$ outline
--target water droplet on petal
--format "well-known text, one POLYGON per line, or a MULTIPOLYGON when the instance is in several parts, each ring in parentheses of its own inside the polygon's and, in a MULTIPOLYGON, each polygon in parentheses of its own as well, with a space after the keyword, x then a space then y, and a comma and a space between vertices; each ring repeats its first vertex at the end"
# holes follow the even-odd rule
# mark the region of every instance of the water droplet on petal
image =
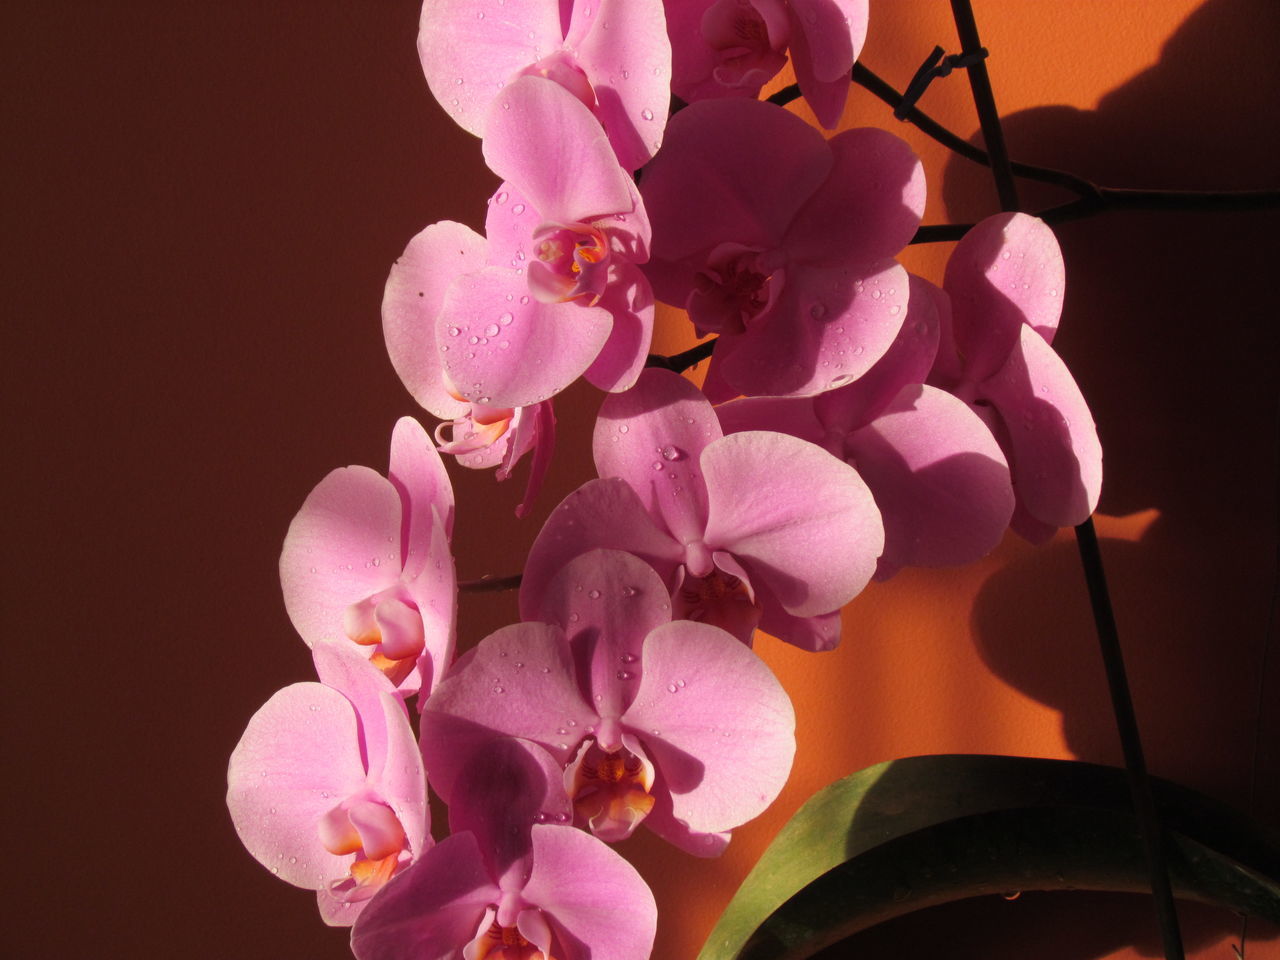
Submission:
POLYGON ((487 325, 483 332, 486 337, 494 337, 499 333, 500 329, 496 323, 487 325))
POLYGON ((629 432, 629 426, 625 423, 618 426, 618 433, 625 434, 629 432))
POLYGON ((448 335, 454 337, 459 336, 461 332, 459 328, 455 326, 448 327, 448 335))
POLYGON ((676 693, 678 689, 676 684, 672 683, 667 685, 667 689, 669 693, 676 693))
POLYGON ((652 121, 654 118, 654 114, 652 110, 646 108, 641 111, 641 116, 644 120, 648 121, 652 121))
POLYGON ((525 204, 521 203, 516 203, 512 208, 512 213, 515 215, 519 215, 523 213, 526 209, 525 204))
POLYGON ((504 688, 500 685, 496 685, 492 687, 492 692, 496 694, 502 694, 505 692, 504 688))
POLYGON ((661 449, 661 454, 664 459, 668 461, 674 461, 682 458, 682 451, 672 445, 668 445, 661 449))

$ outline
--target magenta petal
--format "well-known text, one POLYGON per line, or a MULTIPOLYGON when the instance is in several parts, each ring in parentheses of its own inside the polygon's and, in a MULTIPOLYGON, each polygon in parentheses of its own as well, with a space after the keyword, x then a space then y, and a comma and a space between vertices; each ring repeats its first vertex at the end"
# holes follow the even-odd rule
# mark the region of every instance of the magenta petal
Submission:
POLYGON ((583 945, 573 956, 601 960, 649 960, 656 931, 657 909, 651 892, 635 868, 603 842, 582 831, 570 827, 535 825, 532 831, 533 854, 531 875, 521 894, 526 901, 542 909, 563 942, 583 945))
POLYGON ((721 629, 688 621, 678 621, 656 628, 646 640, 643 654, 644 678, 637 696, 621 722, 637 734, 659 770, 655 789, 671 793, 673 816, 696 832, 727 831, 757 816, 771 803, 787 780, 795 750, 794 713, 787 693, 759 656, 721 629))
POLYGON ((622 165, 628 172, 644 165, 661 145, 670 95, 671 57, 662 0, 597 0, 592 16, 583 16, 590 4, 577 2, 565 45, 576 50, 577 60, 590 79, 597 99, 596 112, 622 165))
POLYGON ((603 717, 619 717, 634 696, 641 677, 640 652, 646 635, 657 626, 671 619, 671 601, 666 587, 650 565, 632 555, 615 550, 592 550, 573 559, 556 575, 542 597, 541 607, 531 618, 562 627, 581 660, 590 663, 590 688, 596 712, 603 717))
POLYGON ((524 623, 507 626, 486 637, 472 652, 460 659, 425 704, 422 716, 422 752, 436 791, 449 803, 454 783, 461 769, 498 736, 522 737, 539 743, 551 751, 561 765, 567 763, 575 746, 597 720, 596 712, 584 701, 578 689, 569 646, 561 629, 539 623, 524 623))
POLYGON ((959 565, 979 559, 997 546, 1012 515, 1014 501, 1006 460, 990 431, 963 402, 931 386, 907 385, 873 423, 851 435, 846 442, 846 453, 872 491, 883 517, 885 532, 884 561, 897 567, 959 565))
POLYGON ((723 435, 714 410, 698 388, 677 374, 659 369, 645 370, 631 390, 607 398, 601 408, 593 436, 593 449, 598 473, 602 478, 619 477, 632 486, 652 518, 660 518, 674 538, 683 543, 702 539, 707 510, 706 492, 698 461, 705 446, 723 435))
POLYGON ((517 407, 535 404, 563 390, 589 367, 609 337, 612 321, 607 310, 573 302, 541 303, 528 297, 527 282, 514 270, 492 267, 460 277, 448 292, 435 334, 446 373, 464 399, 477 403, 502 407, 517 407))
POLYGON ((821 445, 827 432, 814 413, 815 398, 789 398, 761 397, 739 399, 717 406, 715 410, 725 435, 752 430, 762 430, 783 433, 821 445))
POLYGON ((365 786, 365 772, 360 753, 356 712, 346 697, 320 683, 296 683, 279 691, 252 717, 229 762, 227 804, 238 835, 250 854, 284 880, 299 887, 317 889, 346 874, 351 855, 335 856, 323 847, 318 831, 319 821, 330 809, 365 786))
POLYGON ((554 453, 556 421, 552 404, 549 399, 532 407, 520 408, 512 428, 514 434, 510 441, 509 451, 497 473, 498 479, 502 480, 508 477, 515 463, 527 450, 532 449, 533 453, 523 498, 515 510, 516 517, 521 520, 527 515, 540 490, 554 453))
POLYGON ((655 236, 654 256, 669 261, 681 260, 729 241, 764 251, 777 247, 796 213, 824 180, 832 166, 832 155, 820 133, 786 110, 755 100, 712 100, 693 104, 680 112, 669 123, 664 147, 646 169, 640 186, 655 236))
POLYGON ((867 372, 887 352, 901 328, 909 299, 908 273, 893 260, 873 265, 840 265, 795 264, 789 267, 780 299, 750 327, 745 335, 735 338, 732 352, 722 358, 719 368, 724 379, 744 395, 810 396, 850 383, 867 372))
POLYGON ((488 906, 499 900, 501 893, 489 875, 474 835, 460 832, 445 839, 407 869, 395 877, 370 902, 358 918, 352 932, 351 949, 358 960, 403 960, 407 957, 442 960, 460 957, 462 948, 473 939, 488 906))
POLYGON ((947 264, 944 286, 952 301, 954 336, 960 352, 965 356, 967 376, 976 381, 991 375, 1003 362, 1018 341, 1020 328, 1027 323, 1047 341, 1051 341, 1059 319, 1064 281, 1064 266, 1059 246, 1051 230, 1042 221, 1024 214, 1004 213, 987 218, 972 228, 955 248, 947 264))
POLYGON ((818 615, 803 617, 788 613, 768 589, 768 584, 760 583, 756 587, 757 596, 763 607, 763 614, 758 626, 759 630, 801 649, 813 652, 823 652, 833 650, 839 645, 842 631, 841 613, 839 609, 818 615))
POLYGON ((568 223, 587 221, 610 214, 631 212, 633 202, 626 172, 622 169, 598 120, 580 100, 553 80, 533 76, 523 76, 505 86, 490 109, 482 149, 489 168, 523 192, 545 221, 568 223))
POLYGON ((791 11, 791 44, 795 45, 798 37, 802 37, 806 47, 808 69, 817 80, 833 81, 845 76, 849 73, 865 41, 868 22, 868 0, 788 0, 791 11))
POLYGON ((563 37, 558 6, 554 3, 511 2, 498 9, 489 0, 427 0, 422 7, 417 45, 424 73, 434 96, 448 115, 468 132, 482 137, 485 112, 494 97, 516 71, 535 63, 560 46, 563 37))
POLYGON ((867 262, 894 256, 910 241, 922 216, 925 199, 924 172, 919 159, 903 140, 879 128, 861 128, 840 133, 828 142, 835 159, 831 172, 788 228, 785 245, 792 258, 804 260, 867 262))
POLYGON ((684 550, 681 544, 659 529, 629 485, 622 479, 591 480, 567 496, 551 515, 529 551, 520 590, 521 617, 535 619, 544 604, 542 598, 552 578, 576 556, 598 547, 625 550, 648 562, 667 585, 672 583, 676 567, 683 559, 684 550))
POLYGON ((584 375, 592 385, 609 392, 620 392, 633 386, 644 367, 651 341, 654 319, 654 299, 649 283, 638 267, 625 261, 618 263, 599 305, 611 314, 613 323, 608 339, 584 375))
POLYGON ((1102 453, 1091 412, 1066 366, 1049 345, 1029 326, 1022 326, 1017 344, 1000 371, 979 386, 979 392, 993 403, 1005 422, 1010 446, 1009 457, 1017 499, 1034 519, 1055 526, 1075 526, 1088 518, 1097 505, 1102 477, 1102 453))
POLYGON ((730 831, 710 832, 699 832, 691 829, 674 816, 671 795, 662 790, 655 797, 655 804, 643 822, 649 830, 686 853, 703 858, 715 858, 723 853, 731 838, 730 831))
POLYGON ((708 446, 701 459, 710 501, 706 538, 709 548, 729 552, 749 571, 753 585, 766 582, 788 612, 804 617, 839 609, 868 583, 883 547, 883 526, 871 494, 855 470, 817 446, 783 434, 753 431, 731 435, 708 446))
POLYGON ((486 240, 464 225, 447 221, 431 225, 412 239, 390 271, 384 293, 382 308, 383 331, 389 356, 396 372, 417 403, 438 417, 451 420, 466 413, 466 404, 452 396, 444 376, 435 340, 435 320, 442 306, 447 288, 458 276, 482 266, 487 249, 486 240))
POLYGON ((344 638, 343 621, 347 607, 396 583, 400 574, 401 498, 391 483, 368 467, 353 466, 332 471, 314 488, 291 523, 284 542, 279 567, 286 609, 296 629, 309 646, 324 638, 344 638))

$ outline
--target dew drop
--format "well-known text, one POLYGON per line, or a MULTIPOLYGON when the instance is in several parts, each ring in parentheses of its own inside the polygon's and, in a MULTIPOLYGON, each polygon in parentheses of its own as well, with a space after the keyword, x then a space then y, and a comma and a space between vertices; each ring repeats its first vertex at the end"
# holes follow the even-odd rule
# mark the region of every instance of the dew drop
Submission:
POLYGON ((651 121, 655 118, 652 110, 646 108, 641 111, 641 117, 647 121, 651 121))
POLYGON ((630 671, 624 670, 619 670, 616 674, 616 678, 621 681, 627 681, 632 679, 633 675, 630 671))
POLYGON ((681 688, 685 687, 686 686, 686 682, 682 679, 677 681, 677 686, 681 688))
POLYGON ((597 589, 593 589, 587 592, 587 596, 591 599, 599 599, 601 596, 601 592, 597 589))
POLYGON ((809 315, 815 320, 821 320, 826 316, 827 310, 826 305, 820 302, 814 302, 809 309, 809 315))
POLYGON ((495 323, 490 323, 483 331, 485 337, 494 337, 499 333, 500 327, 495 323))
POLYGON ((459 328, 455 326, 448 327, 448 334, 453 337, 459 336, 461 332, 459 328))
POLYGON ((508 198, 508 193, 505 191, 501 191, 495 196, 494 201, 495 203, 500 205, 505 203, 508 198))
POLYGON ((623 597, 628 598, 635 597, 639 592, 638 588, 631 586, 623 587, 622 593, 623 597))
POLYGON ((529 303, 529 297, 526 295, 522 295, 519 300, 520 304, 525 305, 529 303))
POLYGON ((580 619, 580 615, 576 612, 570 614, 569 618, 570 622, 577 623, 580 619))
POLYGON ((878 300, 882 298, 883 294, 879 289, 875 289, 872 293, 873 299, 878 300))
POLYGON ((1011 253, 1008 249, 1001 252, 1001 260, 1009 260, 1011 257, 1011 253))
POLYGON ((513 665, 518 669, 523 669, 525 665, 523 661, 518 661, 513 665))
POLYGON ((672 445, 668 445, 661 449, 661 456, 668 461, 674 461, 682 459, 682 453, 679 449, 672 445))
POLYGON ((503 694, 506 690, 500 685, 496 685, 492 687, 492 692, 496 694, 503 694))
POLYGON ((629 432, 629 427, 626 423, 619 425, 618 432, 622 434, 625 434, 629 432))
POLYGON ((891 306, 889 311, 890 315, 898 315, 901 311, 901 306, 896 304, 891 306))
POLYGON ((660 472, 663 468, 663 464, 659 461, 655 461, 651 464, 652 470, 660 472))
POLYGON ((856 356, 861 356, 865 352, 864 347, 860 346, 854 347, 852 353, 856 356))
POLYGON ((291 856, 288 861, 292 864, 296 864, 297 862, 297 857, 295 856, 291 856))
POLYGON ((667 685, 667 689, 669 693, 675 693, 679 690, 676 684, 672 683, 667 685))

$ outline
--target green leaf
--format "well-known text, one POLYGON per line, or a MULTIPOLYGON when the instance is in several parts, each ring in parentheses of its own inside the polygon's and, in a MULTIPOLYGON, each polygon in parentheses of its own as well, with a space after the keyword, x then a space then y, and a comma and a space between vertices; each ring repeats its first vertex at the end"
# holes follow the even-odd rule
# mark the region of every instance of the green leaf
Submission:
MULTIPOLYGON (((873 766, 829 785, 811 798, 776 837, 729 904, 697 960, 802 960, 854 933, 907 912, 966 897, 1015 891, 1078 889, 1149 892, 1148 875, 1125 770, 1071 761, 980 755, 941 755, 899 759, 873 766)), ((1174 893, 1280 922, 1280 834, 1195 791, 1153 777, 1151 786, 1169 838, 1167 854, 1174 893)))

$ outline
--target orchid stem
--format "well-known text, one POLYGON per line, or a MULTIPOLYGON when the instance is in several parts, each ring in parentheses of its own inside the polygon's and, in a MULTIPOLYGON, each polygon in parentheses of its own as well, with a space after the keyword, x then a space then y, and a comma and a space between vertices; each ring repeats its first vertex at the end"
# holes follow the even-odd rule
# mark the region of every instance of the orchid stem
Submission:
MULTIPOLYGON (((1104 570, 1091 516, 1076 528, 1076 536, 1095 623, 1139 829, 1146 853, 1157 921, 1162 938, 1166 960, 1183 960, 1184 952, 1164 852, 1164 832, 1155 807, 1104 570)), ((980 58, 967 67, 973 97, 1002 209, 1017 212, 1019 204, 1013 170, 1007 152, 1000 118, 995 102, 985 60, 980 58)), ((970 0, 949 0, 963 52, 975 52, 982 47, 970 0)))
POLYGON ((697 344, 693 347, 680 353, 669 356, 657 354, 649 354, 645 363, 645 367, 656 367, 679 373, 710 357, 712 353, 718 338, 713 338, 697 344))
POLYGON ((479 579, 459 582, 458 591, 465 593, 486 593, 499 592, 516 589, 520 586, 522 579, 522 574, 515 574, 503 577, 492 577, 486 576, 479 579))

